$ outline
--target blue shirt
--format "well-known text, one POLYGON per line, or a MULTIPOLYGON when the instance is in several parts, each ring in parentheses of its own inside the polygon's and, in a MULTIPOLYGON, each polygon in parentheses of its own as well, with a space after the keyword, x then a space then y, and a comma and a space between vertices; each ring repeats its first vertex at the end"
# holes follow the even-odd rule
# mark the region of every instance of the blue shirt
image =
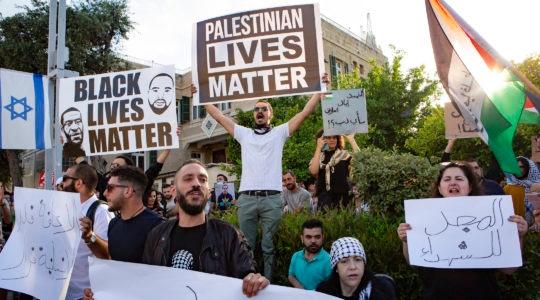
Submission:
POLYGON ((328 253, 323 248, 314 258, 309 261, 306 260, 304 254, 304 250, 301 250, 295 253, 292 257, 289 269, 289 275, 293 276, 303 285, 306 290, 315 290, 320 283, 328 279, 332 272, 330 257, 328 253))

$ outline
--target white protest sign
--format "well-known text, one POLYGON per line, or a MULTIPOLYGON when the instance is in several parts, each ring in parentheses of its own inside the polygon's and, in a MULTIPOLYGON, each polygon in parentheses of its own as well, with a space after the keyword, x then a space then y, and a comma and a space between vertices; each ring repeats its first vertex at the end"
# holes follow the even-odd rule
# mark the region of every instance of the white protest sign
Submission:
POLYGON ((174 66, 162 67, 86 76, 60 79, 60 106, 57 119, 60 124, 63 141, 63 157, 69 157, 101 155, 149 150, 178 148, 179 143, 176 133, 177 124, 176 111, 175 80, 174 66))
POLYGON ((0 254, 0 288, 26 293, 40 299, 64 299, 66 294, 81 235, 79 228, 80 194, 64 192, 15 187, 15 207, 16 221, 8 242, 0 254))
POLYGON ((209 114, 207 114, 205 118, 201 124, 201 128, 203 131, 207 136, 209 139, 212 135, 212 134, 217 126, 218 122, 209 114))
POLYGON ((321 100, 323 117, 323 126, 325 136, 337 135, 355 133, 368 133, 367 115, 365 93, 364 89, 356 89, 354 90, 337 90, 323 95, 321 100))
POLYGON ((407 232, 407 236, 410 264, 415 265, 436 268, 493 268, 518 267, 522 265, 521 251, 516 223, 508 221, 509 217, 514 214, 511 196, 507 195, 498 195, 494 196, 474 196, 405 200, 405 220, 413 228, 407 232))
POLYGON ((321 23, 318 3, 273 8, 243 12, 215 18, 196 23, 193 27, 192 58, 192 78, 199 91, 193 95, 194 105, 241 100, 255 99, 320 92, 326 88, 320 80, 324 71, 321 23))
MULTIPOLYGON (((99 259, 94 257, 89 257, 91 287, 95 298, 100 300, 135 299, 167 299, 174 298, 188 300, 233 299, 248 299, 242 292, 242 280, 234 278, 181 269, 169 267, 157 266, 99 259)), ((257 300, 296 300, 300 299, 321 300, 339 299, 328 295, 313 291, 308 291, 300 289, 270 285, 256 295, 257 300)))

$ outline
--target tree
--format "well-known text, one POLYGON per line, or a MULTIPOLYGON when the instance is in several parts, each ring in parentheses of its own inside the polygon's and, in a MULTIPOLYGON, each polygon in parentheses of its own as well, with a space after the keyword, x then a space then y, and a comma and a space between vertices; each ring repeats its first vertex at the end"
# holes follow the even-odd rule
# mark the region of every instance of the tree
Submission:
POLYGON ((376 65, 374 61, 371 62, 372 68, 366 79, 359 77, 358 72, 338 76, 333 83, 333 88, 346 89, 354 89, 365 88, 369 129, 369 134, 366 142, 371 145, 384 150, 392 150, 405 151, 405 141, 414 134, 419 125, 431 112, 430 107, 431 101, 439 97, 441 93, 436 80, 427 77, 424 66, 409 69, 405 75, 401 70, 401 63, 405 52, 394 49, 393 60, 382 65, 376 65))
MULTIPOLYGON (((118 56, 118 47, 120 40, 127 39, 127 33, 134 27, 128 13, 127 0, 78 0, 66 9, 66 46, 69 50, 69 60, 66 65, 66 69, 76 71, 83 75, 129 69, 129 65, 118 56)), ((0 67, 34 73, 47 74, 47 67, 49 7, 47 0, 31 0, 31 6, 23 6, 24 12, 6 18, 0 17, 0 67)), ((4 150, 5 154, 0 156, 0 165, 8 165, 6 157, 11 157, 10 170, 14 185, 22 182, 19 164, 18 153, 11 150, 4 150)))

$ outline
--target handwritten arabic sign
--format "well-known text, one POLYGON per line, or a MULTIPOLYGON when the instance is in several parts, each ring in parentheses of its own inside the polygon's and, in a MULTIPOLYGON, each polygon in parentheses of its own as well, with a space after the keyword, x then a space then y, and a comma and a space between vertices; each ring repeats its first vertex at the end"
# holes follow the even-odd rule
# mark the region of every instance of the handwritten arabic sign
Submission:
POLYGON ((325 135, 337 135, 355 133, 368 133, 367 112, 366 108, 365 89, 356 89, 354 90, 339 90, 324 94, 321 99, 323 115, 323 126, 325 135))
POLYGON ((100 155, 149 150, 178 148, 179 141, 175 133, 177 127, 176 114, 175 79, 174 66, 163 67, 61 79, 60 84, 60 106, 58 118, 64 143, 63 148, 63 157, 69 157, 100 155))
POLYGON ((16 222, 11 235, 4 249, 0 254, 0 288, 21 292, 32 295, 40 299, 64 299, 66 294, 68 285, 80 238, 79 222, 80 200, 78 194, 48 190, 23 188, 15 187, 15 193, 17 197, 15 203, 16 222))
POLYGON ((490 268, 517 267, 522 265, 521 252, 516 223, 509 222, 508 218, 514 214, 511 195, 496 196, 456 197, 413 200, 405 200, 405 218, 412 228, 407 234, 409 256, 411 265, 439 268, 490 268))
POLYGON ((457 108, 450 102, 446 102, 444 106, 445 128, 445 133, 446 139, 457 138, 467 138, 478 137, 478 129, 470 126, 465 120, 457 108))
MULTIPOLYGON (((95 299, 105 300, 128 299, 169 299, 173 293, 176 299, 192 300, 231 299, 247 299, 242 293, 242 280, 228 277, 174 268, 99 259, 91 256, 89 260, 91 284, 95 299), (164 288, 147 288, 154 287, 166 287, 164 288)), ((271 285, 258 293, 256 300, 271 300, 275 299, 286 300, 308 299, 313 300, 326 300, 339 299, 331 296, 313 291, 308 291, 300 289, 271 285)))
POLYGON ((193 28, 192 59, 192 77, 199 93, 194 94, 194 105, 220 102, 263 98, 319 92, 325 88, 320 81, 324 71, 321 24, 318 4, 303 5, 272 8, 239 13, 211 19, 196 23, 193 28))

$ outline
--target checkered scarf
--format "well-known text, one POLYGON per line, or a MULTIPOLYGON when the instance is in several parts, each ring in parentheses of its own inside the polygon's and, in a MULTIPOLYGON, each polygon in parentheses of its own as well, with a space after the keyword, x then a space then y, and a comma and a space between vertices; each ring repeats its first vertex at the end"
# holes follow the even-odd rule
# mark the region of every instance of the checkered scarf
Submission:
POLYGON ((366 264, 366 257, 365 252, 363 246, 356 238, 348 237, 344 237, 337 240, 332 244, 331 249, 330 256, 332 268, 334 268, 340 259, 352 256, 358 256, 362 258, 366 264))

